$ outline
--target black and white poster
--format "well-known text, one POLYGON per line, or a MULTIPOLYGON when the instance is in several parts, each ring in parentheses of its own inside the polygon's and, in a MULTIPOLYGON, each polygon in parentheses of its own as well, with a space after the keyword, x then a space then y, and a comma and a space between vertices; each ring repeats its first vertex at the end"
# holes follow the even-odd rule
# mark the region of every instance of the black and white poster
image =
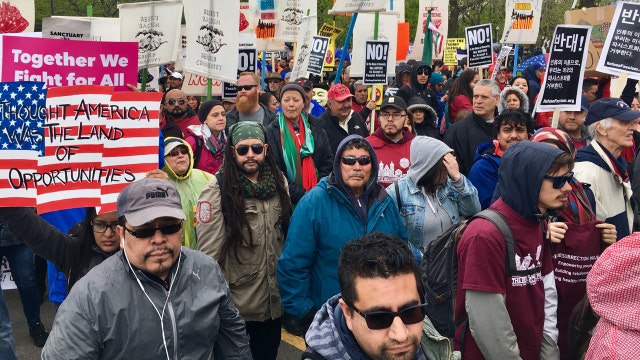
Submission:
POLYGON ((322 75, 324 65, 324 61, 327 51, 329 47, 330 39, 329 37, 314 36, 308 61, 307 71, 313 74, 318 75, 322 75))
POLYGON ((387 61, 389 54, 389 49, 390 45, 389 41, 381 40, 368 40, 365 44, 365 66, 363 79, 363 83, 366 85, 387 84, 387 61))
POLYGON ((492 33, 492 24, 484 24, 465 28, 466 41, 468 52, 467 60, 468 67, 474 68, 481 67, 490 66, 493 62, 492 33))
POLYGON ((640 3, 618 2, 611 25, 612 27, 609 31, 596 69, 601 72, 614 75, 619 75, 624 72, 631 78, 640 80, 640 3))
MULTIPOLYGON (((240 48, 238 58, 238 75, 243 72, 257 72, 257 52, 255 48, 240 48)), ((234 84, 225 82, 223 85, 223 98, 234 98, 237 94, 237 89, 234 84)))
POLYGON ((541 111, 551 111, 557 108, 566 111, 579 111, 582 91, 582 86, 586 61, 591 33, 591 26, 567 25, 558 25, 555 30, 550 50, 549 60, 538 100, 537 108, 541 111))

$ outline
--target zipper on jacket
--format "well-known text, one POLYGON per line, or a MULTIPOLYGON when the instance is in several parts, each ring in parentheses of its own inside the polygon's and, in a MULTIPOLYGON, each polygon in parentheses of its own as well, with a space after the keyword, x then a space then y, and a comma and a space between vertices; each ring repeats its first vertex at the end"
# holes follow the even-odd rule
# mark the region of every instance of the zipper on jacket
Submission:
POLYGON ((177 327, 175 319, 175 316, 171 300, 170 299, 167 305, 172 327, 173 334, 174 352, 174 359, 178 360, 178 351, 177 327))

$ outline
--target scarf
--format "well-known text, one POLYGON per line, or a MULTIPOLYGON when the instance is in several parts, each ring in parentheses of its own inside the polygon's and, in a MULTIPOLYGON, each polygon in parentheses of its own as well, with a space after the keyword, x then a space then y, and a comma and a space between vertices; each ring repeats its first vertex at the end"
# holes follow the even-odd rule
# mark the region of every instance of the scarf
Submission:
POLYGON ((614 172, 621 178, 623 182, 628 182, 629 178, 627 170, 627 165, 625 160, 621 155, 617 160, 603 145, 599 144, 601 148, 606 155, 609 160, 614 172))
MULTIPOLYGON (((244 195, 248 198, 255 198, 261 200, 265 200, 270 198, 276 194, 277 190, 276 179, 270 166, 264 166, 260 171, 258 177, 258 181, 255 183, 250 180, 245 176, 241 176, 240 179, 241 186, 244 190, 244 195)), ((218 171, 222 176, 224 172, 223 167, 218 171)))
POLYGON ((215 155, 219 154, 223 154, 226 148, 227 138, 224 131, 220 132, 219 136, 213 135, 210 129, 204 122, 201 126, 201 129, 203 136, 204 141, 207 148, 211 153, 215 155))
POLYGON ((286 168, 287 177, 289 181, 303 187, 307 191, 314 187, 317 182, 317 173, 312 158, 314 152, 315 142, 310 129, 309 124, 305 115, 301 114, 298 120, 299 135, 297 136, 292 122, 285 120, 282 113, 278 115, 278 119, 280 130, 280 138, 282 146, 283 158, 286 168), (299 141, 302 137, 303 142, 299 141))

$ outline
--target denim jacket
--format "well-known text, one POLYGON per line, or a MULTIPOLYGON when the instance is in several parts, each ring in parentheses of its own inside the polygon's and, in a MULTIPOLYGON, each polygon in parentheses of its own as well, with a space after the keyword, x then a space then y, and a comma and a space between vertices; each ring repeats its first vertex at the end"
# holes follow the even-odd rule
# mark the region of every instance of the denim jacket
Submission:
MULTIPOLYGON (((407 230, 409 238, 409 243, 413 245, 424 252, 422 243, 424 222, 426 214, 426 200, 421 190, 408 175, 398 181, 399 196, 396 195, 395 183, 387 187, 387 191, 399 209, 402 220, 407 230), (400 198, 401 206, 396 203, 400 198)), ((448 179, 446 184, 438 188, 437 195, 439 205, 443 207, 449 216, 454 225, 461 221, 461 216, 468 217, 472 216, 481 210, 477 190, 467 178, 461 174, 461 178, 455 183, 448 179)))

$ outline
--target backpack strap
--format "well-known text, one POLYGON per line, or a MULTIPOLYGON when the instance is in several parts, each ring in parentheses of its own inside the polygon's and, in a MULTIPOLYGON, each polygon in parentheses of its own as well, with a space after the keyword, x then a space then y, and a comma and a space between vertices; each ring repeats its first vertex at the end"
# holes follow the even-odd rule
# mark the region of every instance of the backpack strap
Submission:
POLYGON ((399 187, 397 179, 394 183, 394 187, 396 198, 398 208, 399 213, 401 209, 401 200, 399 192, 399 187))
POLYGON ((197 165, 200 159, 202 152, 202 148, 204 144, 204 143, 203 139, 197 136, 193 137, 195 138, 196 144, 194 154, 194 168, 198 166, 197 165))

